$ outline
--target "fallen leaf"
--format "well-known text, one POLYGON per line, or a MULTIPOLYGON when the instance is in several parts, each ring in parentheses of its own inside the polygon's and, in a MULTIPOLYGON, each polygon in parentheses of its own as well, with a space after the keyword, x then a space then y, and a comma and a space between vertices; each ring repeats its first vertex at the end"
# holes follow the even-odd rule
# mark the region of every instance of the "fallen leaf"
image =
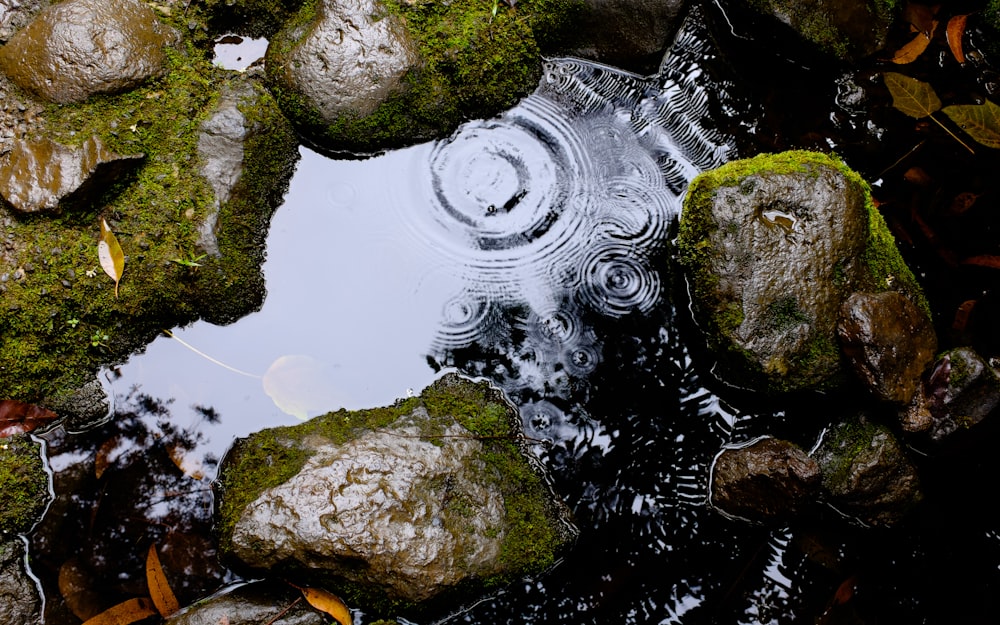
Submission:
POLYGON ((970 192, 964 192, 957 195, 950 204, 947 212, 952 215, 961 215, 968 211, 982 194, 977 194, 970 192))
POLYGON ((852 576, 840 584, 833 597, 832 601, 832 605, 841 605, 849 601, 853 597, 854 591, 858 581, 857 576, 852 576))
POLYGON ((956 15, 951 18, 948 23, 946 29, 946 40, 953 55, 960 64, 964 64, 965 60, 962 43, 962 38, 966 25, 967 15, 956 15))
POLYGON ((909 2, 904 7, 902 15, 903 20, 911 25, 918 32, 928 34, 936 23, 935 17, 941 5, 928 5, 909 2))
POLYGON ((1000 256, 990 255, 979 255, 966 258, 962 262, 962 264, 978 266, 991 268, 1000 269, 1000 256))
POLYGON ((17 434, 29 432, 54 420, 58 415, 51 411, 35 405, 13 400, 1 400, 0 405, 0 438, 7 437, 17 434))
POLYGON ((179 610, 180 606, 166 578, 156 551, 155 544, 151 544, 146 558, 146 572, 148 588, 154 605, 161 616, 167 618, 179 610))
POLYGON ((907 115, 918 119, 929 116, 941 109, 942 104, 934 90, 929 84, 895 72, 886 72, 883 77, 893 99, 893 106, 900 111, 907 115))
POLYGON ((920 186, 928 186, 932 183, 932 179, 923 168, 914 166, 908 169, 903 175, 903 179, 913 184, 920 186))
POLYGON ((93 617, 84 622, 83 625, 128 625, 158 614, 147 598, 133 598, 116 605, 93 617))
POLYGON ((953 320, 952 329, 957 332, 963 332, 966 328, 968 324, 969 318, 978 300, 966 300, 957 309, 953 320))
POLYGON ((189 454, 189 450, 185 449, 182 445, 174 443, 167 446, 168 455, 172 461, 185 476, 199 481, 205 477, 201 461, 193 457, 189 454))
POLYGON ((124 268, 124 254, 117 239, 110 229, 106 220, 102 218, 100 224, 100 240, 98 244, 98 255, 101 266, 107 275, 115 281, 115 296, 118 297, 118 287, 124 268))
POLYGON ((987 99, 983 105, 954 105, 944 108, 943 112, 977 142, 987 147, 994 148, 1000 148, 1000 107, 987 99))
POLYGON ((288 414, 303 420, 309 419, 309 412, 327 412, 345 406, 344 397, 338 393, 333 383, 334 375, 333 367, 307 355, 287 355, 276 359, 262 377, 263 389, 279 409, 288 414))
POLYGON ((349 610, 340 598, 326 590, 305 587, 301 587, 300 589, 307 602, 315 608, 331 616, 341 625, 352 625, 353 621, 349 610))
POLYGON ((117 459, 123 455, 126 450, 126 446, 122 444, 122 436, 116 435, 103 442, 97 450, 95 457, 95 475, 99 480, 103 474, 117 459))
POLYGON ((66 561, 60 566, 57 583, 60 592, 66 605, 74 615, 83 622, 101 612, 101 595, 91 587, 91 580, 89 575, 81 569, 78 561, 75 557, 66 561))
POLYGON ((891 60, 894 64, 907 64, 914 61, 926 50, 930 43, 937 25, 937 21, 933 21, 930 33, 918 32, 912 40, 897 51, 891 60))

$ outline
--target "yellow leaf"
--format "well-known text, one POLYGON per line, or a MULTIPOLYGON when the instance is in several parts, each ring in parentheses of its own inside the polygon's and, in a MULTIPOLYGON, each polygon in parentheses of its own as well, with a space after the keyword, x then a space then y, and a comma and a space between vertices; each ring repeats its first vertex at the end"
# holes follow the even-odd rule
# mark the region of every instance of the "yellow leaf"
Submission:
POLYGON ((883 77, 893 99, 893 106, 905 114, 918 119, 929 116, 941 108, 941 102, 932 87, 928 84, 901 74, 893 72, 886 72, 883 77))
POLYGON ((166 578, 156 551, 155 544, 151 544, 147 555, 146 566, 147 583, 153 603, 161 616, 167 618, 179 610, 180 606, 166 578))
POLYGON ((83 625, 129 625, 157 614, 149 600, 145 598, 133 598, 112 607, 84 622, 83 625))
POLYGON ((1000 107, 987 99, 983 105, 954 105, 944 108, 943 112, 954 122, 958 125, 978 143, 991 148, 1000 148, 1000 107))
POLYGON ((349 610, 339 597, 325 590, 305 587, 300 588, 307 602, 315 608, 331 616, 341 625, 352 625, 353 621, 349 610))
POLYGON ((98 247, 98 253, 100 264, 106 274, 115 281, 115 296, 118 297, 118 287, 124 268, 124 254, 117 239, 110 229, 105 219, 102 218, 100 225, 101 232, 98 247))
POLYGON ((938 22, 934 20, 930 33, 926 34, 922 32, 917 33, 912 40, 897 51, 891 60, 897 64, 908 64, 915 60, 926 50, 930 43, 938 22))

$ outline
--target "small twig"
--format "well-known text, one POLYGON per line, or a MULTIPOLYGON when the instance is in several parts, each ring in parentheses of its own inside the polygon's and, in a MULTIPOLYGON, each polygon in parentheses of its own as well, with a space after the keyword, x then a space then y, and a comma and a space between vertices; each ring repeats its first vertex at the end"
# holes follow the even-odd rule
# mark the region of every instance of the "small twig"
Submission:
POLYGON ((878 174, 878 178, 882 178, 887 173, 896 167, 906 159, 922 147, 926 143, 926 139, 922 140, 897 160, 878 174))
POLYGON ((964 147, 972 154, 975 155, 974 150, 964 142, 932 114, 929 117, 964 147))
POLYGON ((302 597, 300 596, 288 606, 274 617, 268 621, 263 625, 272 625, 279 619, 292 609, 296 605, 302 600, 302 597))

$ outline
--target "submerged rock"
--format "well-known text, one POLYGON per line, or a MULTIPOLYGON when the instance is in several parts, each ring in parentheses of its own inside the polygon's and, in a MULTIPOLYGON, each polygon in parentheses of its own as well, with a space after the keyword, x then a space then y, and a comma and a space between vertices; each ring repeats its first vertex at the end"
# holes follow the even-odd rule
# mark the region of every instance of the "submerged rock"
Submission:
POLYGON ((732 162, 697 177, 690 185, 681 217, 678 245, 691 288, 693 310, 720 362, 719 373, 729 382, 769 392, 828 389, 842 382, 844 377, 836 330, 841 305, 852 292, 898 290, 926 310, 926 303, 913 276, 900 257, 885 223, 871 202, 868 185, 836 158, 817 153, 796 151, 732 162))
POLYGON ((813 499, 818 492, 820 483, 819 465, 802 449, 790 442, 770 438, 766 438, 745 447, 725 450, 715 461, 712 471, 712 503, 725 513, 757 521, 787 518, 813 499))
POLYGON ((927 314, 898 292, 875 293, 853 294, 843 304, 837 329, 842 348, 856 373, 880 400, 906 405, 911 401, 919 386, 924 369, 933 361, 937 346, 937 339, 927 314))
POLYGON ((98 93, 113 93, 129 89, 163 73, 166 59, 164 48, 177 36, 158 21, 150 8, 137 0, 68 0, 51 6, 37 15, 29 24, 15 34, 0 51, 0 68, 15 84, 43 99, 58 103, 78 102, 98 93))
POLYGON ((71 148, 45 138, 30 141, 15 140, 9 153, 0 164, 0 195, 10 208, 23 213, 52 212, 62 204, 82 204, 87 202, 141 163, 144 154, 119 155, 106 148, 100 137, 94 136, 84 141, 80 148, 71 148))
POLYGON ((166 619, 166 625, 219 625, 223 623, 230 625, 257 625, 264 623, 275 625, 326 625, 332 622, 330 617, 309 606, 305 601, 296 601, 302 594, 283 582, 265 582, 254 582, 225 590, 211 597, 197 602, 166 619))
POLYGON ((25 552, 23 543, 17 539, 8 539, 4 542, 0 542, 0 622, 12 624, 42 623, 42 604, 36 585, 25 569, 25 552))
POLYGON ((814 456, 821 468, 823 487, 835 507, 867 524, 886 527, 896 524, 922 499, 918 475, 914 466, 895 437, 886 427, 861 420, 840 423, 829 431, 814 456))
POLYGON ((552 495, 537 465, 523 444, 518 414, 495 389, 448 374, 417 397, 374 411, 330 413, 295 427, 266 430, 236 443, 220 472, 222 548, 248 567, 277 571, 300 580, 318 580, 348 588, 374 611, 422 609, 421 603, 536 572, 552 565, 557 553, 575 537, 564 508, 552 495))
POLYGON ((894 12, 894 4, 877 0, 737 0, 760 14, 772 16, 824 51, 845 60, 858 59, 869 55, 880 49, 885 43, 894 12))

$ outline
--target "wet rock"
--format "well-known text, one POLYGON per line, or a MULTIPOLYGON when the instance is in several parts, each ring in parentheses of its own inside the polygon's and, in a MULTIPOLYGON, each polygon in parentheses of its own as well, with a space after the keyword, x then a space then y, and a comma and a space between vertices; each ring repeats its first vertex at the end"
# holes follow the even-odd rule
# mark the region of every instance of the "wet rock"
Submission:
POLYGON ((786 0, 736 0, 742 4, 761 14, 774 17, 825 52, 846 60, 856 60, 869 55, 882 48, 885 43, 894 12, 888 3, 871 0, 810 0, 806 1, 786 0))
POLYGON ((7 536, 28 531, 41 515, 49 498, 47 475, 44 471, 39 444, 23 433, 6 438, 0 438, 0 536, 7 536))
POLYGON ((42 623, 41 612, 42 604, 34 582, 25 570, 25 553, 23 543, 17 539, 0 542, 0 622, 13 624, 20 623, 42 623))
MULTIPOLYGON (((383 102, 408 88, 404 79, 420 62, 415 43, 397 17, 389 14, 379 0, 351 0, 343 1, 323 0, 319 3, 314 22, 283 36, 294 41, 294 46, 271 73, 272 79, 301 98, 303 104, 320 116, 325 123, 333 123, 343 116, 363 117, 369 115, 383 102)), ((277 48, 287 44, 278 37, 268 47, 272 59, 277 48)))
POLYGON ((897 292, 855 293, 843 303, 837 330, 842 349, 855 372, 880 400, 906 405, 910 403, 920 384, 923 371, 933 361, 937 348, 937 339, 928 316, 908 299, 897 292))
POLYGON ((166 620, 166 625, 218 625, 223 622, 232 625, 257 625, 270 622, 274 625, 326 625, 332 620, 303 601, 295 602, 302 594, 283 582, 254 582, 233 588, 226 589, 219 593, 185 608, 166 620))
POLYGON ((896 524, 922 499, 918 475, 915 468, 892 433, 886 427, 861 420, 854 420, 837 425, 828 432, 814 456, 821 468, 823 487, 835 507, 869 525, 887 527, 896 524))
POLYGON ((911 272, 906 268, 880 215, 872 205, 866 183, 838 160, 823 154, 797 151, 732 162, 697 177, 690 185, 682 213, 678 241, 680 255, 691 289, 693 310, 719 363, 717 371, 729 383, 772 392, 834 388, 846 379, 835 331, 841 305, 852 292, 898 290, 925 309, 927 305, 911 272))
POLYGON ((26 25, 35 14, 42 10, 48 3, 41 0, 0 0, 0 42, 5 42, 19 29, 26 25))
POLYGON ((110 411, 110 404, 107 394, 99 380, 95 378, 79 387, 61 395, 46 399, 43 403, 45 407, 55 412, 65 419, 65 426, 72 430, 83 429, 96 423, 107 417, 110 411))
POLYGON ((948 351, 936 362, 920 392, 902 414, 903 429, 911 433, 927 433, 932 440, 939 441, 959 430, 965 430, 979 423, 1000 406, 1000 368, 984 359, 971 348, 963 347, 948 351))
POLYGON ((539 571, 553 563, 556 553, 575 537, 564 510, 549 490, 521 441, 519 416, 495 389, 449 374, 424 391, 420 397, 373 411, 331 413, 296 427, 267 430, 242 441, 229 454, 220 473, 222 548, 247 566, 359 588, 372 606, 389 602, 418 603, 497 580, 539 571))
POLYGON ((99 137, 93 136, 77 148, 70 148, 45 138, 29 141, 15 140, 9 153, 0 164, 0 195, 8 206, 17 211, 25 213, 53 212, 62 204, 86 203, 96 193, 101 193, 108 185, 139 165, 145 156, 141 154, 119 155, 107 149, 99 137))
POLYGON ((565 49, 566 54, 596 61, 642 74, 652 74, 657 68, 664 53, 679 25, 686 5, 686 0, 586 0, 565 49))
POLYGON ((716 460, 712 472, 712 503, 725 513, 757 521, 763 521, 789 517, 814 498, 818 491, 820 483, 819 465, 803 450, 789 442, 771 438, 766 438, 745 447, 725 450, 716 460))
POLYGON ((57 103, 77 102, 99 93, 112 93, 126 90, 163 73, 166 58, 163 48, 175 39, 175 34, 158 21, 150 8, 138 0, 68 0, 52 6, 41 12, 26 26, 15 34, 0 51, 0 68, 14 83, 40 98, 57 103))

